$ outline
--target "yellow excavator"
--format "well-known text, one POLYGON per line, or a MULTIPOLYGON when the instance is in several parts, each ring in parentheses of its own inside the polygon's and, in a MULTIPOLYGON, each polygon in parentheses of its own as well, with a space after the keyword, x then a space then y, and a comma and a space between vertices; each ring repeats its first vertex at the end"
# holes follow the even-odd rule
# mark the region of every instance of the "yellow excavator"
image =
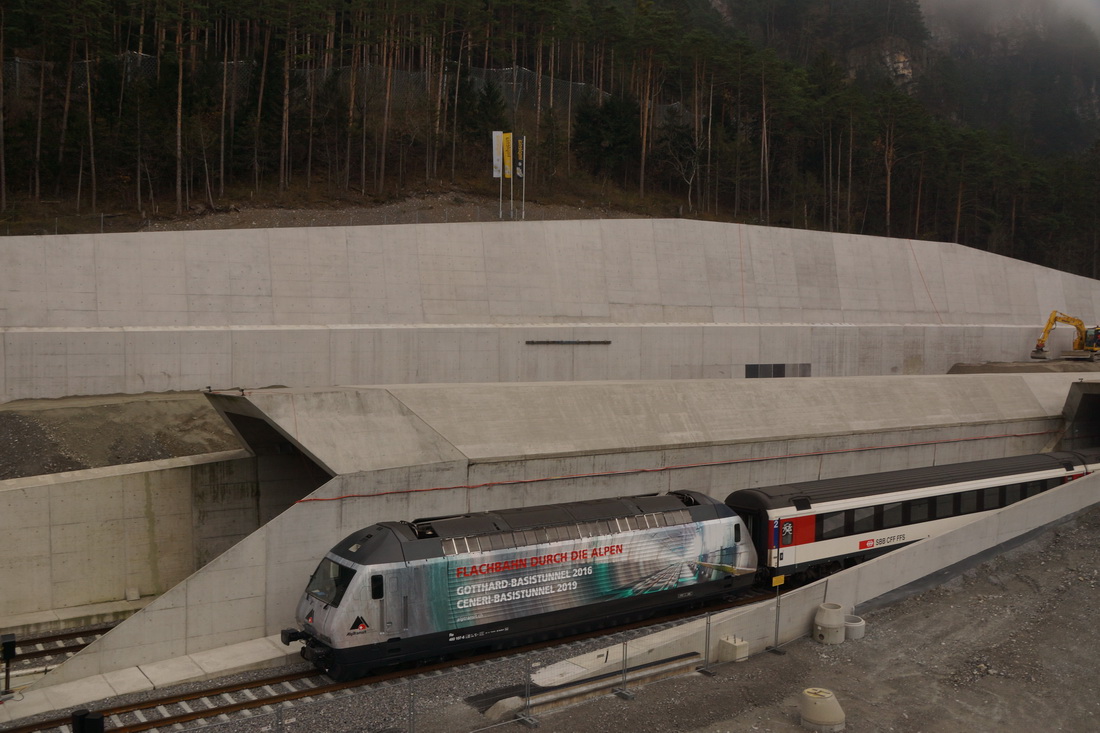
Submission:
POLYGON ((1062 352, 1061 358, 1092 360, 1095 354, 1100 351, 1100 343, 1097 338, 1100 333, 1100 326, 1087 329, 1082 320, 1076 317, 1070 316, 1055 310, 1051 312, 1045 327, 1036 344, 1036 348, 1031 353, 1031 359, 1047 359, 1048 355, 1045 349, 1047 339, 1058 323, 1070 325, 1075 329, 1075 335, 1071 351, 1062 352))

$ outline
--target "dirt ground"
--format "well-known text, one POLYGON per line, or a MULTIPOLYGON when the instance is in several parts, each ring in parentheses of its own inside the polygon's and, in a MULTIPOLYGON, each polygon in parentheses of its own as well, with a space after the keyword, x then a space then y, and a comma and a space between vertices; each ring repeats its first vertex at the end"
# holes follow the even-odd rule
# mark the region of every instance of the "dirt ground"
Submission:
POLYGON ((0 480, 228 450, 241 447, 235 436, 201 393, 190 392, 134 395, 115 395, 44 400, 21 400, 0 404, 0 459, 0 480))
MULTIPOLYGON (((458 192, 426 192, 392 203, 368 206, 346 206, 299 208, 234 208, 228 211, 210 211, 167 220, 149 222, 141 231, 170 231, 224 229, 378 225, 515 220, 553 220, 619 218, 636 218, 642 215, 621 211, 596 201, 580 200, 574 205, 521 200, 518 191, 513 201, 505 190, 503 199, 458 192)), ((668 212, 669 217, 680 215, 678 210, 668 212)))

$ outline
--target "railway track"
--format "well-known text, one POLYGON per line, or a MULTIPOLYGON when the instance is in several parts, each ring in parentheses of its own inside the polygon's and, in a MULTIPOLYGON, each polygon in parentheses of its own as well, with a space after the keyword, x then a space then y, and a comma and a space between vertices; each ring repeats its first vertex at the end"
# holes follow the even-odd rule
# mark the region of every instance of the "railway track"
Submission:
POLYGON ((11 659, 10 673, 13 680, 29 675, 42 673, 58 665, 90 644, 115 626, 108 624, 55 634, 20 639, 16 638, 16 652, 11 659))
MULTIPOLYGON (((578 646, 595 638, 643 629, 656 631, 676 625, 703 612, 713 612, 758 601, 771 595, 753 595, 738 600, 688 612, 683 612, 563 638, 430 664, 398 669, 348 682, 334 683, 315 670, 287 673, 247 682, 212 687, 101 708, 87 706, 103 716, 105 731, 131 732, 155 730, 176 730, 265 714, 310 698, 329 698, 343 694, 353 694, 359 687, 395 685, 410 678, 425 678, 476 667, 504 657, 556 647, 578 646)), ((70 732, 71 715, 33 722, 8 729, 4 733, 70 732)), ((486 699, 499 697, 502 690, 487 693, 486 699)))

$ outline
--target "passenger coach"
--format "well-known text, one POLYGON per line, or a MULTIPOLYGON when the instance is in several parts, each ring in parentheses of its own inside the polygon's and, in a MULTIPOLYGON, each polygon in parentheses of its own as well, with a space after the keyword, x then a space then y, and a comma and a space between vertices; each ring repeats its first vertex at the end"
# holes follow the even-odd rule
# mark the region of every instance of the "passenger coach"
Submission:
POLYGON ((853 565, 898 547, 963 525, 976 513, 1000 509, 1092 472, 1100 463, 1100 450, 1077 452, 1059 452, 928 467, 740 490, 729 495, 725 501, 746 523, 761 562, 761 574, 774 576, 801 573, 813 578, 853 565))

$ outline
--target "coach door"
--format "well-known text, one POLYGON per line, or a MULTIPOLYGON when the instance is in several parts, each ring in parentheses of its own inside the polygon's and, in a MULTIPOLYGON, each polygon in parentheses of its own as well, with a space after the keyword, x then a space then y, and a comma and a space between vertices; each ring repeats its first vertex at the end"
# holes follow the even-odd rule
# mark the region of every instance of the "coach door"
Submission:
POLYGON ((793 518, 779 518, 772 521, 771 547, 769 554, 773 567, 780 568, 797 565, 797 545, 795 537, 796 523, 793 518))

